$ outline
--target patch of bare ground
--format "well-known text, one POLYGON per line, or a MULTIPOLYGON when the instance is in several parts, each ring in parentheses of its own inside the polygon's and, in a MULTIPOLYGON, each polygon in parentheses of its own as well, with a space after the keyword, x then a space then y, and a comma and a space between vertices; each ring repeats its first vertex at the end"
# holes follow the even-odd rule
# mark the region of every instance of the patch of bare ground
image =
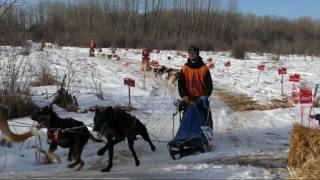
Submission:
POLYGON ((206 163, 220 165, 220 164, 229 165, 235 165, 237 164, 243 166, 247 166, 247 165, 264 168, 270 169, 277 168, 281 168, 285 169, 287 165, 287 158, 285 157, 275 157, 270 155, 264 154, 258 154, 254 155, 248 155, 230 156, 222 157, 211 159, 206 161, 206 163))
POLYGON ((31 84, 31 86, 36 86, 34 87, 42 86, 55 85, 59 84, 59 83, 54 76, 53 76, 48 68, 43 68, 39 74, 36 78, 31 84))
POLYGON ((273 99, 270 104, 260 104, 253 100, 252 99, 252 98, 247 96, 243 94, 239 94, 220 90, 218 90, 214 92, 218 97, 218 98, 224 102, 234 111, 244 111, 257 110, 261 110, 261 111, 274 109, 281 108, 289 108, 293 106, 293 101, 292 103, 291 97, 286 97, 281 100, 277 99, 273 99))

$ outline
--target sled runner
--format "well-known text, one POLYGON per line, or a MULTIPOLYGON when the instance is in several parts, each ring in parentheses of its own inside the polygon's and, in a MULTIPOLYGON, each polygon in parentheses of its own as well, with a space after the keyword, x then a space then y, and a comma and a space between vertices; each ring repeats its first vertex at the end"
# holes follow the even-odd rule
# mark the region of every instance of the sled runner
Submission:
MULTIPOLYGON (((198 103, 193 103, 186 106, 185 104, 180 101, 176 101, 175 104, 178 110, 182 110, 186 107, 182 120, 181 118, 180 126, 173 140, 169 142, 167 146, 171 157, 175 160, 177 155, 179 155, 178 158, 179 158, 199 152, 203 153, 209 151, 215 144, 214 134, 212 129, 206 125, 207 117, 203 116, 198 110, 205 110, 207 114, 209 113, 207 108, 204 108, 201 101, 198 103)), ((177 113, 172 116, 174 117, 177 113)))

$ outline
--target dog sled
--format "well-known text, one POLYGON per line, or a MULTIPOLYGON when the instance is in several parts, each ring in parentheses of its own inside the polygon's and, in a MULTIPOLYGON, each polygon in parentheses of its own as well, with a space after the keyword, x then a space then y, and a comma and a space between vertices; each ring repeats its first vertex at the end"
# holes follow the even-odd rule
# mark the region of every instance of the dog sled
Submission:
MULTIPOLYGON (((173 140, 169 142, 167 146, 171 157, 175 160, 175 159, 179 159, 185 156, 197 153, 199 152, 202 153, 210 151, 215 145, 215 136, 212 129, 208 125, 209 108, 208 106, 205 113, 199 112, 204 110, 201 102, 195 103, 190 104, 187 106, 180 101, 176 101, 175 104, 177 107, 177 112, 173 114, 173 127, 174 125, 174 116, 182 110, 185 111, 182 120, 180 117, 180 125, 178 130, 173 140), (203 114, 207 114, 206 118, 203 114)), ((173 135, 174 133, 174 127, 173 129, 173 135)))

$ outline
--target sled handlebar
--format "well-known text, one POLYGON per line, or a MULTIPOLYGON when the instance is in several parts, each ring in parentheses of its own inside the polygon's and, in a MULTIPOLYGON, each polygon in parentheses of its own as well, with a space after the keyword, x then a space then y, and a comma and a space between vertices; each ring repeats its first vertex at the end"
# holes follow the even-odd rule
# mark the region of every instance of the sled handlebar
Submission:
POLYGON ((176 115, 178 111, 179 112, 186 109, 186 108, 189 104, 196 103, 194 104, 199 105, 201 104, 204 108, 208 108, 209 107, 209 103, 208 98, 207 96, 202 96, 194 102, 192 101, 188 102, 182 101, 184 100, 178 99, 174 100, 174 104, 176 108, 176 113, 175 113, 176 115))

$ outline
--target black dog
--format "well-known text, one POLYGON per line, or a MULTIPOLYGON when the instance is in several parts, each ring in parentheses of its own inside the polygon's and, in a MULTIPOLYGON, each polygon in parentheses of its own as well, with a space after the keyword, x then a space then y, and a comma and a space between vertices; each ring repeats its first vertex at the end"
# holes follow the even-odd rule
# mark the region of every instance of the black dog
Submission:
POLYGON ((157 76, 161 76, 160 77, 167 71, 167 68, 164 66, 159 67, 161 68, 156 69, 157 76))
POLYGON ((133 155, 135 162, 136 166, 139 166, 140 163, 138 159, 135 151, 133 147, 134 143, 136 139, 136 135, 141 135, 145 141, 147 141, 151 147, 151 151, 155 151, 155 147, 152 143, 150 139, 146 127, 138 119, 117 107, 113 108, 109 107, 103 110, 97 109, 95 113, 94 120, 94 126, 93 131, 96 131, 103 135, 108 139, 108 143, 96 153, 101 156, 109 149, 109 163, 107 167, 101 170, 102 172, 106 172, 110 171, 112 167, 113 153, 113 146, 118 143, 125 140, 127 137, 129 148, 133 155))
POLYGON ((56 113, 52 110, 52 106, 47 106, 38 110, 30 117, 34 120, 37 121, 39 125, 46 127, 48 131, 48 141, 49 145, 48 156, 48 163, 52 162, 55 159, 60 161, 58 157, 53 154, 53 153, 57 148, 58 145, 63 148, 69 148, 68 161, 76 160, 74 162, 68 165, 68 168, 72 168, 79 164, 81 165, 75 170, 79 170, 83 167, 84 163, 81 159, 81 156, 83 149, 89 138, 96 142, 102 142, 102 140, 97 139, 90 133, 88 129, 83 122, 75 120, 71 118, 65 118, 63 119, 58 117, 56 113))

